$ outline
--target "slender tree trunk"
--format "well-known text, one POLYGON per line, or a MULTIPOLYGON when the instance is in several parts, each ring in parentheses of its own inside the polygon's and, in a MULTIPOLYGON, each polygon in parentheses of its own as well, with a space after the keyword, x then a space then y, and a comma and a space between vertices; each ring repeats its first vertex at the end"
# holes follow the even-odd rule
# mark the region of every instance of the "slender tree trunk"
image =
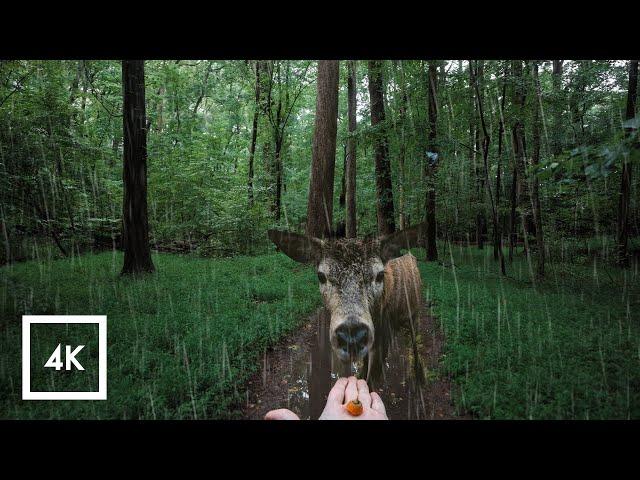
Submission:
POLYGON ((563 137, 562 133, 563 129, 562 120, 562 114, 564 102, 562 91, 563 60, 553 60, 552 78, 553 82, 554 100, 553 117, 554 115, 554 128, 552 148, 552 154, 557 155, 563 150, 563 137))
POLYGON ((539 194, 539 183, 537 174, 535 170, 539 164, 540 154, 540 126, 541 121, 540 114, 540 87, 537 62, 533 60, 532 69, 533 83, 535 91, 535 97, 532 102, 533 106, 532 135, 532 155, 531 160, 534 171, 531 176, 531 200, 535 225, 535 230, 537 254, 537 277, 544 277, 545 263, 545 248, 543 232, 539 194))
POLYGON ((506 275, 505 265, 502 247, 502 242, 497 210, 492 191, 489 177, 488 158, 490 142, 490 136, 486 125, 483 107, 483 99, 478 82, 475 82, 475 91, 476 105, 482 129, 483 135, 482 147, 483 155, 484 173, 486 182, 485 183, 490 202, 493 224, 494 237, 493 241, 497 248, 498 257, 500 262, 501 275, 506 275))
POLYGON ((341 188, 339 198, 339 205, 341 209, 344 209, 346 205, 346 179, 347 151, 347 147, 346 142, 343 146, 343 170, 341 182, 341 188))
POLYGON ((385 121, 384 94, 384 85, 382 75, 382 62, 370 60, 368 64, 370 101, 371 105, 371 124, 373 128, 375 137, 375 162, 376 180, 378 233, 383 236, 395 232, 393 195, 391 177, 391 169, 388 152, 388 146, 385 121))
POLYGON ((316 111, 312 152, 312 159, 307 214, 306 234, 311 236, 318 237, 329 237, 332 231, 333 209, 333 195, 337 125, 339 61, 319 60, 318 67, 316 111))
POLYGON ((255 102, 252 126, 252 133, 249 154, 248 177, 248 196, 249 206, 252 207, 254 200, 253 184, 254 180, 254 162, 257 138, 259 116, 261 107, 260 106, 261 89, 260 88, 260 70, 261 64, 259 60, 256 60, 255 65, 255 102))
POLYGON ((400 100, 399 115, 400 133, 399 131, 400 140, 398 160, 398 173, 399 179, 398 186, 399 199, 398 206, 400 231, 408 227, 406 220, 405 203, 405 162, 407 142, 406 139, 406 121, 408 102, 404 71, 404 65, 400 59, 399 63, 400 81, 400 100))
POLYGON ((274 164, 275 170, 275 194, 273 206, 274 216, 275 220, 279 222, 281 215, 282 184, 282 149, 283 139, 279 135, 276 139, 274 164))
MULTIPOLYGON (((621 180, 621 186, 619 199, 617 228, 618 260, 619 265, 625 267, 629 266, 628 244, 629 228, 630 193, 631 187, 631 171, 632 167, 625 156, 623 160, 621 180)), ((627 98, 626 113, 625 117, 627 121, 635 118, 637 95, 638 73, 638 60, 633 60, 629 62, 629 82, 627 98)), ((629 137, 633 135, 635 128, 631 127, 627 127, 624 132, 629 137)), ((637 140, 633 148, 639 148, 637 140)))
POLYGON ((431 61, 428 67, 428 98, 429 144, 428 148, 432 155, 425 163, 425 175, 427 182, 426 205, 426 261, 436 261, 438 256, 436 241, 436 207, 435 172, 437 165, 439 150, 437 140, 437 118, 438 114, 437 95, 437 86, 438 82, 437 73, 437 68, 435 62, 431 61))
POLYGON ((515 248, 517 239, 517 218, 518 210, 524 199, 525 182, 524 173, 524 168, 526 159, 525 148, 525 136, 523 119, 523 112, 525 101, 525 91, 522 72, 522 60, 514 60, 512 63, 512 77, 514 84, 514 103, 516 112, 512 132, 514 157, 511 198, 510 239, 509 260, 513 260, 513 252, 515 248))
MULTIPOLYGON (((477 233, 477 242, 479 250, 484 248, 484 240, 486 233, 486 218, 484 200, 485 193, 484 180, 485 176, 481 172, 481 168, 476 160, 474 167, 474 171, 476 182, 477 213, 476 217, 477 233)), ((479 102, 483 102, 483 89, 484 65, 484 61, 480 60, 475 61, 476 66, 473 77, 478 88, 476 89, 476 97, 479 102)), ((480 130, 475 126, 475 150, 480 151, 483 141, 480 137, 480 130)), ((478 107, 477 103, 475 107, 476 113, 476 119, 478 114, 478 107)), ((474 154, 474 159, 476 158, 476 154, 474 154)))
POLYGON ((274 171, 274 182, 275 190, 271 205, 271 210, 276 221, 280 220, 281 191, 282 185, 282 177, 281 156, 284 133, 284 126, 282 125, 283 109, 282 95, 281 72, 281 65, 278 61, 277 68, 278 100, 276 111, 275 123, 272 124, 275 148, 273 163, 274 171))
MULTIPOLYGON (((469 176, 477 188, 477 144, 478 135, 476 121, 477 114, 475 100, 475 90, 476 80, 475 75, 474 60, 468 60, 469 80, 469 143, 469 176)), ((479 243, 479 233, 477 207, 477 193, 472 190, 469 197, 471 213, 475 213, 475 234, 476 242, 479 243)))
POLYGON ((123 89, 123 113, 124 157, 123 180, 124 187, 123 220, 124 264, 121 274, 128 274, 146 272, 151 272, 155 269, 150 255, 147 204, 147 161, 145 95, 144 60, 123 60, 122 65, 123 89))
MULTIPOLYGON (((499 104, 499 124, 498 149, 495 202, 495 207, 497 214, 498 222, 494 224, 494 229, 499 227, 501 222, 500 207, 501 183, 502 159, 504 139, 505 124, 504 119, 504 110, 506 98, 506 90, 508 69, 506 61, 503 74, 501 97, 499 104)), ((504 262, 503 253, 501 249, 502 243, 502 234, 500 230, 497 234, 494 230, 494 260, 501 259, 501 262, 504 262)))
POLYGON ((350 60, 348 63, 348 82, 347 86, 348 100, 348 124, 349 136, 347 142, 347 151, 345 172, 346 180, 345 196, 346 204, 346 238, 354 238, 357 236, 356 215, 356 153, 357 145, 355 136, 357 127, 356 112, 357 105, 356 102, 356 87, 357 83, 356 74, 356 61, 350 60))

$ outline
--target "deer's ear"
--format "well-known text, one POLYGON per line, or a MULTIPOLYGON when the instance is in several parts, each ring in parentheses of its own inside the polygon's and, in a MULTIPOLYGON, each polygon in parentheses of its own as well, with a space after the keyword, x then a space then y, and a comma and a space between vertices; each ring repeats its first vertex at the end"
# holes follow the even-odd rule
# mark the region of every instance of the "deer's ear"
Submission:
POLYGON ((269 239, 284 253, 289 257, 294 260, 301 263, 312 263, 319 260, 323 243, 320 239, 287 231, 269 230, 268 233, 269 239))
POLYGON ((419 246, 426 233, 426 223, 423 222, 414 226, 394 233, 383 237, 378 240, 380 248, 380 252, 381 258, 384 263, 394 258, 401 256, 401 249, 411 249, 419 246))

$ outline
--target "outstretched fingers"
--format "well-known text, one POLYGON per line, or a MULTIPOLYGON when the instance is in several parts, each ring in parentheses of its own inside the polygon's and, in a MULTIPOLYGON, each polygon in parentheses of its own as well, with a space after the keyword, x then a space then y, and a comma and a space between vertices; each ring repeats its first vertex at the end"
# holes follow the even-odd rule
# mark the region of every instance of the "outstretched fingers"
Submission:
POLYGON ((361 379, 357 381, 358 398, 365 408, 372 408, 372 398, 369 392, 368 386, 365 380, 361 379))
POLYGON ((345 394, 344 403, 347 404, 351 401, 358 399, 358 393, 357 380, 355 376, 348 377, 348 382, 345 390, 345 394))
POLYGON ((373 392, 369 395, 371 395, 372 405, 371 403, 371 408, 385 415, 386 417, 386 410, 381 398, 376 392, 373 392))
POLYGON ((327 404, 333 404, 342 405, 345 395, 345 390, 347 386, 348 382, 348 378, 339 378, 334 385, 330 391, 328 395, 327 404))

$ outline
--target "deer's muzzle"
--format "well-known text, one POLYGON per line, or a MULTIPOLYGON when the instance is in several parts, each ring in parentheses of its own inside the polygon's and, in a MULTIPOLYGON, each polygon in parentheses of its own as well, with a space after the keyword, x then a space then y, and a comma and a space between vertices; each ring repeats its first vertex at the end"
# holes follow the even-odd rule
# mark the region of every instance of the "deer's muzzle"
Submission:
POLYGON ((335 335, 338 355, 342 361, 361 359, 367 354, 371 335, 371 331, 368 325, 362 322, 354 315, 349 315, 346 320, 336 328, 335 335))

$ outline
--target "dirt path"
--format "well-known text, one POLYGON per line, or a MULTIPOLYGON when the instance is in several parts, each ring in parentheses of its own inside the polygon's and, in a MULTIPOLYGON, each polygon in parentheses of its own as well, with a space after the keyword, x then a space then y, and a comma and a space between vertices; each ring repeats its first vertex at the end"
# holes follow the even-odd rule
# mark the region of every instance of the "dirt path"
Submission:
MULTIPOLYGON (((325 310, 319 309, 300 330, 282 341, 264 354, 261 371, 252 377, 247 385, 246 400, 243 410, 245 419, 262 419, 268 410, 288 407, 303 419, 318 418, 324 406, 327 394, 337 377, 332 371, 328 338, 328 317, 325 310)), ((456 415, 450 397, 451 379, 440 377, 437 372, 443 349, 443 338, 433 318, 423 313, 416 327, 416 334, 419 354, 426 372, 426 384, 420 386, 416 384, 412 361, 413 351, 408 336, 400 334, 394 339, 385 370, 385 383, 378 391, 384 401, 389 419, 467 419, 471 417, 456 415)))

